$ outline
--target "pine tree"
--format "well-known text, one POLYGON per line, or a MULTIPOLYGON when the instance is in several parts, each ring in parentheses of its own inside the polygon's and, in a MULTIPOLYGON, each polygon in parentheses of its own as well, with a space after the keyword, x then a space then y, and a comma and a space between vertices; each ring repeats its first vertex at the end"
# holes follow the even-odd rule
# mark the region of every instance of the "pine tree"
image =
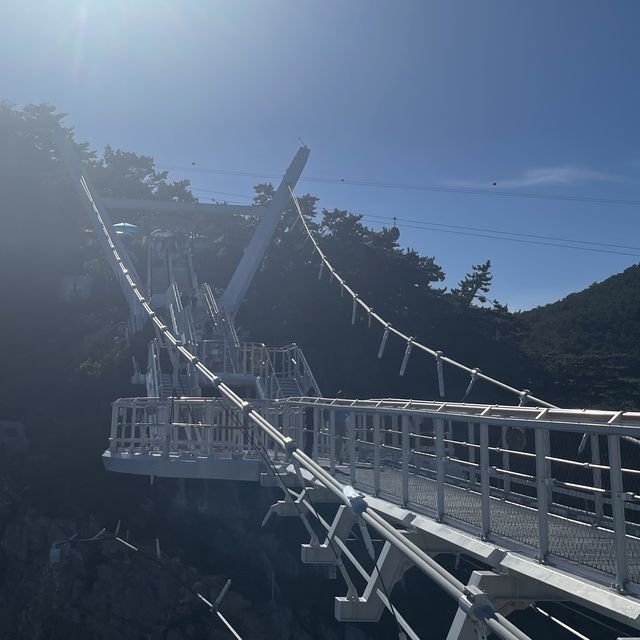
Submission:
POLYGON ((487 297, 483 294, 488 293, 492 279, 492 274, 490 273, 491 263, 489 259, 483 264, 472 265, 472 271, 466 275, 458 284, 458 287, 451 290, 451 295, 466 307, 471 306, 475 299, 481 303, 487 302, 487 297))

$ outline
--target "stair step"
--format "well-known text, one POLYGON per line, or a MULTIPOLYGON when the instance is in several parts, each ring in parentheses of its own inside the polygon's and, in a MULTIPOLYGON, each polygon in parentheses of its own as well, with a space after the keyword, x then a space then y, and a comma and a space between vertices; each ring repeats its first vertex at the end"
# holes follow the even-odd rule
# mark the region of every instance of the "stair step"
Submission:
POLYGON ((298 396, 303 395, 298 382, 295 378, 278 378, 278 382, 280 389, 280 391, 283 397, 298 396))

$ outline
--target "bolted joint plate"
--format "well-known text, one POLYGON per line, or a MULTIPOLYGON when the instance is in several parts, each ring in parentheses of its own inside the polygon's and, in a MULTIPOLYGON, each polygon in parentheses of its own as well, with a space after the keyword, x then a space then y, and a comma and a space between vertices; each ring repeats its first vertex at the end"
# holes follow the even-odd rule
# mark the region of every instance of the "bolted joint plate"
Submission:
POLYGON ((340 622, 378 622, 384 609, 379 604, 372 599, 368 600, 362 597, 348 598, 350 597, 335 597, 334 612, 336 620, 340 622))
POLYGON ((467 612, 467 614, 474 622, 483 622, 495 614, 495 608, 492 601, 487 594, 478 587, 474 585, 468 585, 465 589, 465 594, 459 599, 459 607, 467 612))

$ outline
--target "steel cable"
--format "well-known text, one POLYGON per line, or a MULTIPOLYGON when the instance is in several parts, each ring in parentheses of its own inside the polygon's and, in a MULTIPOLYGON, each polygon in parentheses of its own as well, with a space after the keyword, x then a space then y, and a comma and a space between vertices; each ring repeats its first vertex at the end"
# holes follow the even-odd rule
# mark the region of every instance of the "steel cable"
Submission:
POLYGON ((483 373, 479 369, 470 367, 444 355, 439 351, 417 341, 412 337, 400 331, 394 327, 377 313, 359 295, 355 290, 351 288, 333 266, 320 247, 303 215, 299 202, 292 188, 290 188, 291 195, 301 221, 307 234, 322 262, 339 284, 342 291, 346 291, 351 297, 355 305, 359 305, 370 318, 378 322, 385 329, 385 334, 393 333, 407 344, 407 353, 414 347, 432 356, 438 362, 449 365, 464 371, 475 379, 480 379, 509 392, 519 397, 521 402, 531 401, 542 407, 557 408, 556 406, 532 395, 527 389, 520 390, 483 373))

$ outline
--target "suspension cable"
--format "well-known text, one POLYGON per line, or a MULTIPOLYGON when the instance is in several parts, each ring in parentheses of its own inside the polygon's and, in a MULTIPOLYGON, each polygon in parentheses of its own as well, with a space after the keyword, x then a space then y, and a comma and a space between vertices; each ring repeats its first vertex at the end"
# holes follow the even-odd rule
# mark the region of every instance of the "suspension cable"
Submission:
MULTIPOLYGON (((404 355, 407 361, 410 350, 414 347, 432 356, 438 363, 447 364, 464 371, 470 375, 473 380, 480 379, 509 392, 517 396, 522 404, 531 401, 540 406, 551 408, 557 408, 556 406, 532 395, 529 390, 525 389, 520 390, 483 373, 479 369, 470 367, 451 358, 432 348, 417 341, 412 337, 398 330, 372 309, 345 280, 336 270, 323 252, 313 234, 305 218, 294 190, 290 187, 291 195, 299 217, 316 252, 332 277, 336 279, 342 290, 350 295, 353 301, 354 311, 358 304, 365 312, 369 318, 374 320, 382 326, 385 332, 380 352, 384 350, 384 344, 389 333, 393 333, 407 344, 407 350, 404 355)), ((407 364, 403 360, 402 374, 407 364)))
POLYGON ((578 631, 566 623, 557 618, 551 614, 547 611, 541 608, 534 604, 529 607, 534 611, 546 618, 553 623, 560 627, 580 640, 589 640, 589 638, 578 631))

